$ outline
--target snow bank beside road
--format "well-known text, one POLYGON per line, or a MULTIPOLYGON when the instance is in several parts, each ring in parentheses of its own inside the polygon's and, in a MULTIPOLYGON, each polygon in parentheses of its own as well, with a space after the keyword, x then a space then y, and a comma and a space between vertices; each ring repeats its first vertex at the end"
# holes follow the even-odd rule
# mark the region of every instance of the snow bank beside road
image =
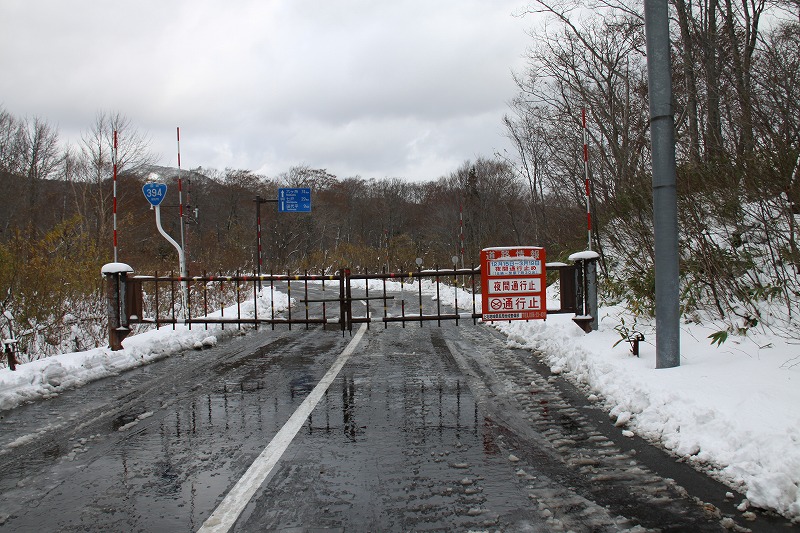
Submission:
MULTIPOLYGON (((123 350, 113 351, 106 347, 80 352, 57 355, 17 366, 17 370, 13 372, 6 368, 0 370, 0 410, 13 408, 25 402, 53 397, 62 391, 136 367, 144 365, 176 353, 191 349, 197 349, 214 345, 221 339, 235 335, 239 330, 229 325, 223 330, 220 325, 209 326, 208 331, 201 325, 196 325, 190 330, 186 325, 176 325, 174 331, 170 325, 128 337, 123 342, 123 350)), ((258 310, 260 317, 270 312, 273 295, 266 288, 258 295, 258 310)), ((276 313, 288 307, 288 296, 275 290, 274 295, 276 313)), ((254 316, 254 305, 252 300, 241 304, 242 316, 254 316)), ((236 315, 236 305, 225 310, 226 316, 236 315)), ((210 316, 220 316, 218 311, 210 316)))
POLYGON ((720 346, 711 345, 708 337, 714 330, 703 326, 684 325, 681 338, 681 367, 656 370, 653 325, 643 325, 648 338, 640 346, 640 358, 631 355, 629 343, 614 344, 622 338, 616 330, 620 309, 606 308, 601 311, 600 331, 586 335, 565 315, 550 316, 546 322, 518 322, 495 325, 508 336, 509 345, 535 350, 556 372, 565 372, 602 399, 613 421, 621 427, 662 445, 699 468, 708 471, 745 493, 749 504, 773 510, 795 520, 800 520, 800 428, 800 365, 792 367, 791 361, 800 355, 798 347, 779 337, 751 332, 747 338, 731 338, 720 346))

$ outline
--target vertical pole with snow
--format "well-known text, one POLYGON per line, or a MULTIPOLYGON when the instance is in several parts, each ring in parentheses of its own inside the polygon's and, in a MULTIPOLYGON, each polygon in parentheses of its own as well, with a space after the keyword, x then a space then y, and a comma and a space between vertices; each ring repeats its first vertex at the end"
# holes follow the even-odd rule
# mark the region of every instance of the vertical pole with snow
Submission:
POLYGON ((587 219, 588 241, 588 246, 587 250, 592 250, 592 225, 590 205, 590 185, 589 178, 588 155, 588 132, 586 116, 586 108, 582 108, 583 145, 583 158, 584 166, 585 188, 585 196, 587 219))
POLYGON ((118 143, 117 130, 113 130, 113 149, 112 153, 113 173, 113 249, 114 263, 118 262, 118 247, 117 224, 117 157, 118 143))
POLYGON ((655 261, 656 333, 656 368, 667 368, 676 367, 680 365, 679 326, 680 319, 678 233, 674 126, 672 102, 669 24, 667 0, 644 0, 644 10, 652 152, 655 261))

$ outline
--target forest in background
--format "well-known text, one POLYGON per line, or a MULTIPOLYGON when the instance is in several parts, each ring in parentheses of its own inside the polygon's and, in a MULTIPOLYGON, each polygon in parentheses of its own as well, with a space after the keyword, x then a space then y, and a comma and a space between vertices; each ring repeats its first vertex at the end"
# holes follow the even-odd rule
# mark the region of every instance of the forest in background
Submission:
MULTIPOLYGON (((309 187, 312 191, 312 213, 279 213, 275 202, 261 204, 263 273, 332 272, 340 268, 403 271, 416 268, 415 258, 422 257, 426 267, 452 267, 451 257, 463 254, 466 267, 477 262, 479 249, 487 246, 532 244, 534 236, 531 210, 522 185, 506 162, 478 158, 435 181, 414 183, 400 179, 339 178, 324 170, 298 166, 272 178, 246 170, 198 168, 180 171, 184 200, 186 248, 189 274, 254 273, 257 263, 256 197, 277 200, 279 187, 309 187)), ((106 342, 101 266, 113 260, 113 176, 110 145, 115 129, 118 133, 117 197, 118 259, 144 274, 178 272, 177 252, 157 231, 153 212, 141 191, 147 181, 165 182, 169 187, 161 208, 163 229, 180 242, 178 169, 154 165, 143 144, 126 148, 126 139, 141 140, 125 117, 100 115, 78 148, 65 152, 53 151, 53 168, 47 178, 29 178, 34 172, 0 172, 0 186, 13 199, 0 213, 0 286, 4 319, 0 324, 3 338, 18 337, 25 351, 45 354, 78 350, 106 342)), ((562 209, 552 206, 554 216, 563 217, 559 230, 536 244, 546 246, 553 257, 585 248, 585 215, 580 207, 565 205, 562 209)), ((35 137, 58 138, 44 122, 19 120, 6 113, 4 123, 16 126, 17 138, 32 144, 35 137)))
MULTIPOLYGON (((450 258, 461 253, 460 221, 463 217, 465 264, 471 264, 482 247, 520 244, 545 246, 552 261, 586 247, 582 108, 588 116, 593 247, 601 254, 602 290, 607 301, 625 301, 634 315, 652 315, 654 295, 651 165, 644 28, 641 4, 607 0, 584 2, 533 0, 525 10, 540 22, 531 32, 528 68, 514 74, 519 90, 503 122, 514 149, 467 161, 448 175, 430 182, 334 176, 326 170, 297 166, 275 177, 260 176, 247 169, 195 169, 183 171, 190 273, 252 271, 256 263, 255 196, 273 200, 278 187, 311 187, 311 214, 278 213, 274 203, 261 205, 264 271, 332 270, 341 267, 406 270, 421 256, 426 266, 450 266, 450 258)), ((777 328, 796 339, 800 296, 798 233, 800 202, 800 4, 797 0, 674 0, 670 3, 681 254, 681 295, 684 320, 721 320, 733 334, 758 326, 777 328)), ((123 114, 99 113, 78 144, 63 147, 56 128, 42 118, 19 118, 0 107, 0 184, 9 200, 0 213, 0 336, 19 338, 23 352, 40 356, 105 343, 99 267, 112 259, 112 135, 118 131, 119 258, 141 272, 178 270, 175 251, 158 233, 140 186, 154 174, 171 187, 162 208, 165 229, 178 237, 177 169, 155 166, 146 138, 123 114)))

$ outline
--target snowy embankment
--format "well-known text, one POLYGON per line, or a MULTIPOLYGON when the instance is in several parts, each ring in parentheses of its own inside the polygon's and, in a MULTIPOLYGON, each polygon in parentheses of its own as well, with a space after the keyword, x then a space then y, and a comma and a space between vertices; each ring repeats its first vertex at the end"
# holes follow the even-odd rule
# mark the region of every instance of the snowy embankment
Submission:
MULTIPOLYGON (((655 370, 654 324, 640 322, 636 329, 646 335, 637 359, 619 333, 634 322, 621 307, 601 307, 600 330, 587 335, 572 322, 569 315, 551 315, 547 321, 500 323, 493 324, 508 336, 509 346, 529 349, 547 362, 555 373, 562 373, 585 388, 589 397, 601 403, 625 436, 638 435, 658 443, 686 461, 710 473, 746 494, 747 499, 738 506, 743 512, 751 505, 773 510, 800 522, 800 371, 800 345, 779 336, 751 329, 747 337, 732 337, 719 346, 711 344, 708 336, 719 328, 691 324, 681 327, 681 367, 655 370)), ((30 400, 52 396, 62 390, 204 344, 215 344, 220 337, 234 335, 237 329, 165 328, 130 337, 124 341, 125 350, 114 352, 103 349, 57 356, 19 366, 17 371, 0 370, 0 408, 6 409, 30 400)), ((441 285, 439 299, 443 305, 454 305, 456 291, 441 285)), ((459 310, 471 313, 471 301, 468 291, 457 291, 459 310)), ((259 315, 270 309, 269 290, 259 297, 259 315)), ((423 293, 436 297, 436 285, 423 281, 423 293)), ((287 306, 286 295, 276 292, 276 309, 287 306)), ((418 293, 418 284, 405 284, 404 291, 409 295, 418 293)), ((386 288, 399 293, 401 284, 389 281, 386 288)), ((369 291, 382 291, 383 282, 372 282, 369 291)), ((547 305, 557 307, 557 297, 547 305)))
POLYGON ((613 346, 621 337, 614 328, 618 321, 615 309, 602 309, 600 331, 586 335, 565 316, 555 316, 546 322, 501 324, 496 326, 508 336, 509 344, 537 351, 556 373, 564 372, 598 398, 609 412, 611 419, 629 436, 636 434, 661 445, 676 455, 745 493, 748 501, 741 506, 744 511, 748 504, 774 510, 789 518, 800 521, 800 411, 800 365, 796 365, 800 350, 785 340, 751 332, 747 338, 731 339, 719 347, 711 345, 708 336, 716 330, 695 325, 683 327, 681 339, 681 367, 656 370, 653 325, 641 326, 647 340, 640 345, 640 358, 633 357, 626 342, 613 346))
MULTIPOLYGON (((221 339, 235 335, 242 331, 229 325, 224 329, 219 325, 210 325, 207 330, 201 325, 196 325, 190 330, 186 325, 176 325, 174 329, 170 325, 127 337, 123 343, 124 350, 112 351, 107 347, 80 352, 62 354, 19 365, 13 372, 6 368, 0 369, 0 410, 12 408, 26 402, 53 397, 62 391, 83 385, 89 382, 119 373, 129 369, 151 363, 167 356, 187 350, 213 346, 221 339)), ((266 288, 258 296, 258 311, 261 316, 270 312, 273 297, 266 288)), ((274 298, 276 313, 288 307, 288 299, 285 294, 275 291, 274 298)), ((241 304, 241 312, 243 317, 254 317, 253 300, 241 304)), ((236 315, 237 307, 233 306, 225 311, 226 316, 236 315)), ((220 316, 219 311, 209 316, 220 316)))

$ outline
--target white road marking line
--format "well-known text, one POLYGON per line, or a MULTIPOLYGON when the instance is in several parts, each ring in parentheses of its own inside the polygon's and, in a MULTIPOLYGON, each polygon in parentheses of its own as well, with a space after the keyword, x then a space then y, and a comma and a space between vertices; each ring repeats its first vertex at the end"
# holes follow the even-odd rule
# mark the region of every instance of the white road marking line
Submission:
POLYGON ((328 371, 259 456, 199 529, 197 533, 223 533, 229 531, 239 517, 254 494, 266 479, 324 394, 354 351, 367 328, 363 323, 356 334, 328 371))

